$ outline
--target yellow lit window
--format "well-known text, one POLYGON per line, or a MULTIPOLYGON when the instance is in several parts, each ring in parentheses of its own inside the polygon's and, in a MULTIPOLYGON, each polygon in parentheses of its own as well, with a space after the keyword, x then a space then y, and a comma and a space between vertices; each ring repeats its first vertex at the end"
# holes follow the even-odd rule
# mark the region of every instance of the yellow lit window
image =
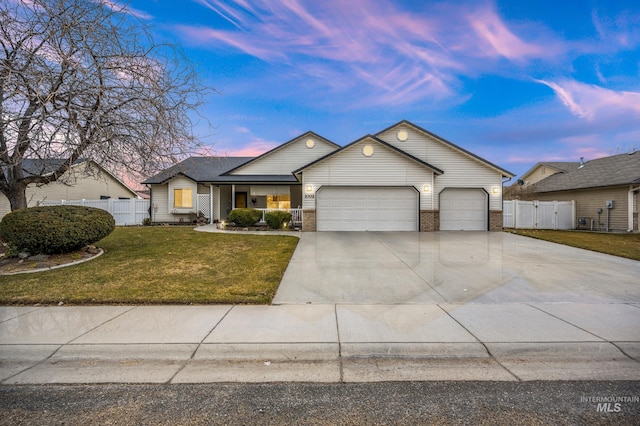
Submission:
POLYGON ((192 189, 174 189, 174 208, 192 208, 192 189))
POLYGON ((267 195, 267 208, 276 209, 290 209, 290 195, 267 195))

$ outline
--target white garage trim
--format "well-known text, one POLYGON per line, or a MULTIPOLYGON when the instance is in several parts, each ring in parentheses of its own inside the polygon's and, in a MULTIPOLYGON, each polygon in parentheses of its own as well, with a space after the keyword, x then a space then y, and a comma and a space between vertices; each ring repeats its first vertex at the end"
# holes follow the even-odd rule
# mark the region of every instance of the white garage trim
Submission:
POLYGON ((440 231, 451 230, 488 231, 488 193, 482 189, 476 188, 445 188, 440 194, 440 231))
POLYGON ((419 203, 419 192, 413 187, 374 187, 364 186, 358 187, 326 186, 319 189, 316 193, 316 225, 318 231, 418 231, 419 203))

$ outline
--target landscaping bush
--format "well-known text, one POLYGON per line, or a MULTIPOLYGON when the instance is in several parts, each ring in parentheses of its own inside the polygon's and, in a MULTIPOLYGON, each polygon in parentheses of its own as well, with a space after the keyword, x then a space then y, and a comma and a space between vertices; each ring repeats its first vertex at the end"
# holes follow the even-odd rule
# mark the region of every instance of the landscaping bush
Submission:
POLYGON ((231 211, 228 218, 229 221, 235 223, 237 226, 244 227, 252 226, 259 221, 262 217, 262 212, 258 210, 245 208, 239 208, 231 211))
POLYGON ((6 215, 0 223, 0 237, 8 243, 11 251, 15 253, 23 251, 33 254, 54 254, 70 252, 96 242, 110 234, 115 228, 115 220, 107 211, 95 208, 78 206, 46 206, 17 210, 6 215))
POLYGON ((284 211, 270 211, 265 214, 265 220, 269 227, 273 229, 282 229, 284 224, 291 221, 291 213, 284 211))

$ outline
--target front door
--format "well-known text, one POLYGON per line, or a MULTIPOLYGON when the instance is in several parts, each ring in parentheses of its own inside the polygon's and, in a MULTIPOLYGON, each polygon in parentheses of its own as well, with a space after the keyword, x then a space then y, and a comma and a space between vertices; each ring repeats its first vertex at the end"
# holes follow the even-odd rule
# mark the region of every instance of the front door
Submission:
POLYGON ((235 197, 235 208, 246 208, 247 206, 247 192, 236 192, 235 197))

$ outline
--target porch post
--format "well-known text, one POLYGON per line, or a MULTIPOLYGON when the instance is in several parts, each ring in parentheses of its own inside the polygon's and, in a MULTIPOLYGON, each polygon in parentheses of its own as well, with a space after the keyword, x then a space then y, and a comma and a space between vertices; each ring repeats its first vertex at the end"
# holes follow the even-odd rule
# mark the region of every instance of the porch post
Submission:
POLYGON ((209 187, 209 213, 209 223, 213 223, 214 216, 214 212, 213 207, 214 209, 213 194, 213 184, 210 184, 209 187))
POLYGON ((235 207, 235 184, 232 184, 231 187, 231 194, 232 198, 231 203, 231 209, 232 211, 235 207))

